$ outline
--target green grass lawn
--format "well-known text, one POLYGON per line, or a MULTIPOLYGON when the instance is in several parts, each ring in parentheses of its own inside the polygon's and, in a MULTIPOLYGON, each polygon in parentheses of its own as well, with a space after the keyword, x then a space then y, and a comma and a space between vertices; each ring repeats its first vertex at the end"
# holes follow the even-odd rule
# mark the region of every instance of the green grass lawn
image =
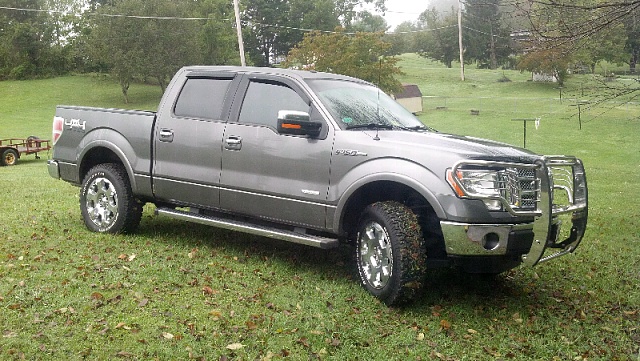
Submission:
MULTIPOLYGON (((595 98, 593 77, 585 75, 569 78, 562 103, 555 85, 528 82, 529 75, 517 72, 467 69, 467 82, 459 82, 459 69, 451 70, 416 56, 404 56, 404 81, 418 84, 427 97, 421 119, 436 129, 522 145, 522 123, 510 119, 542 117, 539 130, 529 123, 526 147, 543 154, 574 154, 585 160, 590 190, 590 219, 587 234, 577 253, 534 268, 519 268, 490 280, 446 270, 433 271, 423 295, 408 307, 389 309, 369 295, 355 282, 348 248, 325 251, 153 216, 153 206, 147 206, 137 234, 116 236, 91 233, 84 228, 78 207, 78 189, 46 175, 45 159, 23 158, 16 166, 0 168, 0 359, 112 359, 367 360, 640 360, 640 160, 640 107, 636 104, 608 103, 583 109, 580 131, 574 99, 595 98), (497 82, 505 75, 512 82, 497 82), (480 110, 479 115, 470 115, 470 109, 480 110)), ((97 76, 74 76, 22 82, 0 82, 0 138, 34 135, 49 139, 56 103, 155 110, 161 89, 144 85, 131 86, 131 104, 124 104, 117 84, 97 76)))

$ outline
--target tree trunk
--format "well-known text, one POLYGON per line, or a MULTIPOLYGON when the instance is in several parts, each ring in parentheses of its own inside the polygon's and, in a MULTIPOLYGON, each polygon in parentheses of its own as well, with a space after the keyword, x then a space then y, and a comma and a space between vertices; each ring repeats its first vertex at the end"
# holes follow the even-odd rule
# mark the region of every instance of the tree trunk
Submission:
POLYGON ((498 68, 497 61, 496 48, 495 37, 493 33, 493 26, 491 26, 491 30, 490 51, 490 66, 492 70, 494 70, 498 68))
POLYGON ((631 74, 635 74, 636 72, 636 67, 638 60, 639 51, 635 50, 637 51, 633 51, 631 56, 630 59, 630 72, 631 74))

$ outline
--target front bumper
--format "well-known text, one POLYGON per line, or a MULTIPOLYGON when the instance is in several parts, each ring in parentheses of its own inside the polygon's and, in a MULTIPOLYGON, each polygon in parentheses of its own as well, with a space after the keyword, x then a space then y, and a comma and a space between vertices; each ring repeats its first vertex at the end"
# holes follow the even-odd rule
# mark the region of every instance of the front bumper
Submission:
MULTIPOLYGON (((521 256, 524 263, 531 266, 547 261, 572 252, 577 248, 585 233, 588 217, 587 186, 584 168, 580 160, 573 157, 543 157, 536 165, 535 170, 538 183, 536 202, 536 209, 526 214, 509 207, 505 208, 515 216, 534 216, 533 223, 513 224, 477 224, 440 221, 448 256, 521 256), (571 225, 568 229, 563 225, 571 225)), ((464 165, 473 165, 474 161, 466 161, 464 165)), ((474 195, 468 198, 483 199, 474 195)), ((493 166, 500 166, 500 163, 492 163, 493 166)), ((505 165, 514 166, 513 162, 505 165)))

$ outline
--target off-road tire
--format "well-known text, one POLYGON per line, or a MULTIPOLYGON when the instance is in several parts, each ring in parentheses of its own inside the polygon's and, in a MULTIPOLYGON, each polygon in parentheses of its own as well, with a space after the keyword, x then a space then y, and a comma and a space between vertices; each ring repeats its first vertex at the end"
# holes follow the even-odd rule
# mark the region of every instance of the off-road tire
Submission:
POLYGON ((422 287, 426 270, 426 251, 421 229, 417 216, 408 207, 398 202, 386 201, 372 204, 365 208, 360 218, 355 245, 355 263, 361 283, 367 291, 389 306, 407 303, 416 297, 422 287))
POLYGON ((121 165, 113 163, 98 164, 90 169, 82 182, 80 194, 80 208, 86 227, 91 231, 103 233, 129 233, 134 231, 140 223, 142 214, 143 204, 134 197, 126 171, 121 165))

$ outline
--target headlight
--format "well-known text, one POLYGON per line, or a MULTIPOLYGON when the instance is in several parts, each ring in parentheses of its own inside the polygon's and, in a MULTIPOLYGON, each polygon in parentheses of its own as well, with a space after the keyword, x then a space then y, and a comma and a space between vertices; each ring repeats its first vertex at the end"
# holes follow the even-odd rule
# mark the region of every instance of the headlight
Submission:
POLYGON ((447 180, 453 189, 459 197, 479 198, 483 200, 488 209, 494 211, 503 209, 501 199, 501 191, 504 187, 504 183, 501 179, 500 172, 492 170, 479 170, 475 169, 471 170, 457 169, 455 173, 451 170, 447 170, 447 180))

